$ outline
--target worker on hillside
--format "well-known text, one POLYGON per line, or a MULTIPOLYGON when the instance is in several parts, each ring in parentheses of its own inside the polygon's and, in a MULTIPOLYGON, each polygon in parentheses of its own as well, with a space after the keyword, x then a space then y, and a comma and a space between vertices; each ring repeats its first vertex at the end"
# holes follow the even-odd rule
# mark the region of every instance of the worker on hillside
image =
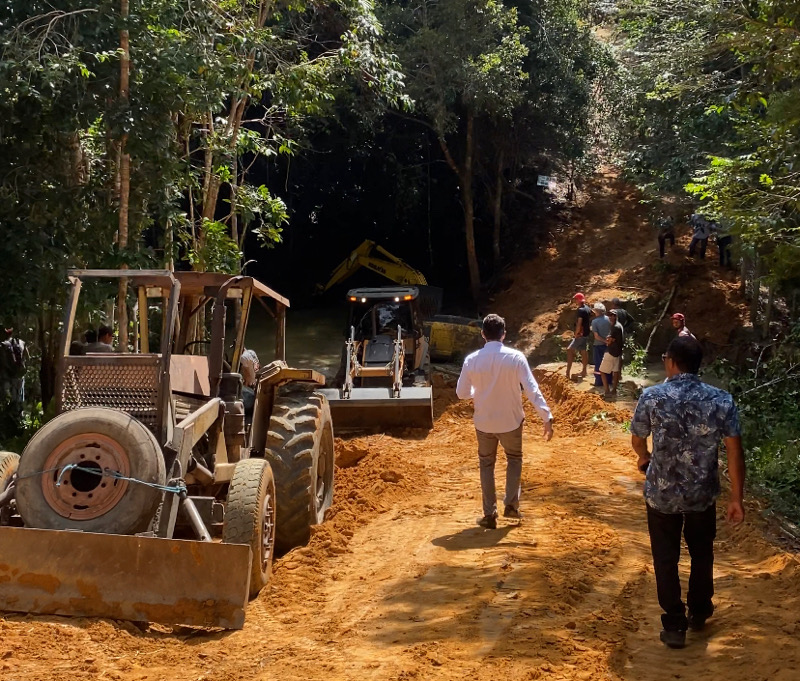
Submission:
POLYGON ((706 220, 704 216, 694 213, 690 218, 689 223, 693 229, 693 233, 688 252, 690 257, 693 257, 698 243, 700 247, 700 258, 704 260, 707 247, 707 242, 712 230, 712 223, 706 220))
POLYGON ((486 342, 483 348, 469 355, 465 360, 457 385, 456 393, 459 399, 474 399, 474 423, 477 436, 483 511, 484 516, 477 521, 480 526, 489 529, 497 528, 497 503, 494 473, 498 443, 503 447, 507 461, 504 517, 521 519, 523 514, 519 510, 521 487, 522 461, 522 431, 524 415, 520 386, 544 423, 544 437, 548 441, 553 437, 553 418, 523 353, 503 345, 506 332, 504 318, 492 313, 483 319, 482 336, 486 342))
POLYGON ((715 222, 715 235, 716 241, 719 251, 719 261, 720 267, 732 268, 732 260, 731 247, 733 239, 730 228, 730 224, 724 219, 719 222, 715 222))
POLYGON ((607 350, 600 364, 600 374, 604 389, 604 395, 608 397, 617 394, 617 389, 621 375, 622 361, 622 353, 625 336, 623 326, 618 320, 618 310, 610 310, 608 315, 611 326, 609 334, 606 339, 607 350), (611 377, 611 387, 609 383, 609 377, 611 377))
POLYGON ((736 525, 744 520, 743 495, 745 468, 737 409, 730 393, 701 382, 697 375, 702 361, 702 348, 695 338, 679 337, 671 342, 664 357, 667 380, 644 391, 637 405, 631 425, 633 451, 638 455, 638 468, 646 474, 644 493, 659 605, 663 610, 660 640, 671 648, 684 647, 687 627, 695 631, 701 630, 713 612, 713 544, 716 533, 716 500, 720 493, 718 454, 720 441, 724 441, 732 490, 727 510, 727 520, 736 525), (678 567, 680 556, 682 531, 691 557, 688 597, 688 619, 682 598, 678 567), (648 451, 647 437, 653 434, 652 451, 648 451))
POLYGON ((678 337, 687 337, 696 338, 689 330, 685 322, 685 317, 682 313, 676 312, 671 317, 671 322, 672 326, 677 332, 678 337))
POLYGON ((675 244, 674 219, 672 216, 662 215, 656 219, 656 227, 658 231, 659 256, 663 259, 665 255, 665 249, 666 241, 669 240, 673 248, 675 244))
POLYGON ((598 302, 593 305, 593 310, 595 317, 592 321, 590 326, 593 336, 594 341, 593 348, 593 360, 594 368, 595 386, 602 386, 603 384, 600 374, 600 366, 607 349, 606 339, 610 333, 611 327, 610 321, 606 315, 606 309, 603 303, 598 302))
POLYGON ((576 320, 573 339, 570 343, 567 349, 567 359, 566 374, 567 378, 571 378, 571 367, 575 357, 575 352, 580 352, 582 361, 582 371, 579 378, 585 378, 587 375, 588 359, 588 346, 590 330, 590 324, 592 315, 591 310, 587 304, 583 293, 579 292, 572 297, 577 302, 576 320))

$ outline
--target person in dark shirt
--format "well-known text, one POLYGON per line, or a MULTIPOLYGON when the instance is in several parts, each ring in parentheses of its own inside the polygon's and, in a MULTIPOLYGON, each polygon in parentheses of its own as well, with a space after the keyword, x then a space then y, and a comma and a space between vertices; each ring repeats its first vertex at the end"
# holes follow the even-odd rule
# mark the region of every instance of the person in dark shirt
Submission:
POLYGON ((659 253, 661 258, 663 259, 665 255, 666 240, 670 240, 672 248, 675 244, 674 218, 671 216, 662 215, 656 219, 656 225, 658 232, 659 253))
POLYGON ((571 378, 571 367, 575 357, 576 352, 580 351, 583 368, 579 378, 585 378, 587 375, 588 357, 588 347, 592 312, 586 303, 584 294, 579 292, 572 297, 579 304, 576 313, 576 322, 574 332, 574 337, 567 349, 567 361, 566 374, 567 378, 571 378))
POLYGON ((617 313, 617 320, 622 326, 625 333, 626 337, 630 335, 636 326, 636 321, 632 314, 623 307, 620 298, 614 297, 611 302, 617 313))
POLYGON ((687 627, 695 631, 701 630, 713 612, 713 581, 714 541, 716 534, 716 500, 720 494, 718 457, 720 441, 725 442, 731 491, 727 511, 727 522, 738 525, 744 518, 743 497, 745 470, 738 413, 732 397, 728 392, 701 382, 698 372, 704 354, 696 338, 686 336, 673 339, 663 357, 667 378, 665 382, 646 389, 640 398, 631 422, 632 448, 638 456, 638 467, 646 476, 644 493, 659 605, 663 608, 661 640, 671 648, 684 648, 687 627), (683 532, 691 559, 688 596, 688 619, 682 599, 678 567, 683 532), (648 438, 652 433, 652 451, 648 451, 648 438))
POLYGON ((609 333, 606 338, 607 350, 600 364, 600 373, 605 396, 616 395, 621 374, 622 352, 624 341, 624 330, 622 325, 618 320, 618 310, 612 309, 608 314, 611 325, 609 333), (609 375, 612 381, 612 387, 609 386, 609 375))

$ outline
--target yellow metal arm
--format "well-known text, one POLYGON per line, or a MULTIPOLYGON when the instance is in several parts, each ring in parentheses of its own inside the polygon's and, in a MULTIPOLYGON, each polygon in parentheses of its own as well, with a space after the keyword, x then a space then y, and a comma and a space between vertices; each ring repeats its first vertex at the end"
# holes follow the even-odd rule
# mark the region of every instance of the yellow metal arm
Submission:
POLYGON ((333 272, 328 282, 323 286, 318 286, 319 292, 324 292, 353 275, 359 268, 364 267, 382 275, 393 282, 403 285, 428 285, 424 275, 371 240, 366 240, 351 253, 333 272))

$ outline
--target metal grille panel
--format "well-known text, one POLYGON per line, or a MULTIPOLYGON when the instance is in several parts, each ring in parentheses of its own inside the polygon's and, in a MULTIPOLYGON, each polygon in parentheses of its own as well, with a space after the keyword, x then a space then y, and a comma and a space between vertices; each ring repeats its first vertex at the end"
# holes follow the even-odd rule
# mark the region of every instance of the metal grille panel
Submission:
POLYGON ((158 380, 159 372, 158 357, 154 357, 152 363, 135 362, 127 363, 124 357, 116 356, 108 360, 92 358, 91 363, 87 363, 84 358, 76 362, 66 362, 62 395, 62 412, 87 407, 106 407, 124 411, 141 422, 152 431, 156 431, 158 411, 158 380))

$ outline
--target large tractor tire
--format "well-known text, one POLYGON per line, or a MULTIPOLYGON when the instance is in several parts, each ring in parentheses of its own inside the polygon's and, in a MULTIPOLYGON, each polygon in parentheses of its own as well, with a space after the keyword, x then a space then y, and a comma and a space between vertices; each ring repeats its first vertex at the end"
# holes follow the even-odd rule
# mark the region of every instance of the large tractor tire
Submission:
POLYGON ((140 422, 123 412, 105 408, 86 408, 66 412, 44 425, 32 438, 23 452, 19 465, 16 497, 18 510, 26 526, 47 529, 66 529, 100 533, 129 534, 147 531, 164 493, 144 483, 165 485, 166 477, 163 455, 153 434, 140 422), (100 474, 107 469, 132 480, 119 479, 100 474))
POLYGON ((281 389, 276 397, 268 433, 266 458, 271 464, 275 477, 277 492, 278 522, 276 532, 276 550, 282 553, 308 542, 312 526, 321 523, 333 499, 334 465, 334 439, 330 408, 324 396, 303 386, 291 385, 281 389))
MULTIPOLYGON (((11 483, 13 478, 17 471, 20 458, 18 454, 12 452, 2 451, 0 454, 0 493, 5 492, 11 483)), ((14 504, 9 503, 0 508, 0 525, 8 525, 11 516, 13 512, 14 504)))
POLYGON ((18 454, 6 451, 0 451, 0 493, 6 490, 18 468, 20 458, 18 454))
POLYGON ((263 459, 246 459, 236 463, 232 480, 229 486, 221 540, 225 543, 244 544, 251 546, 252 557, 249 592, 250 598, 255 598, 261 589, 267 584, 271 571, 275 544, 276 498, 275 483, 270 465, 263 459))

